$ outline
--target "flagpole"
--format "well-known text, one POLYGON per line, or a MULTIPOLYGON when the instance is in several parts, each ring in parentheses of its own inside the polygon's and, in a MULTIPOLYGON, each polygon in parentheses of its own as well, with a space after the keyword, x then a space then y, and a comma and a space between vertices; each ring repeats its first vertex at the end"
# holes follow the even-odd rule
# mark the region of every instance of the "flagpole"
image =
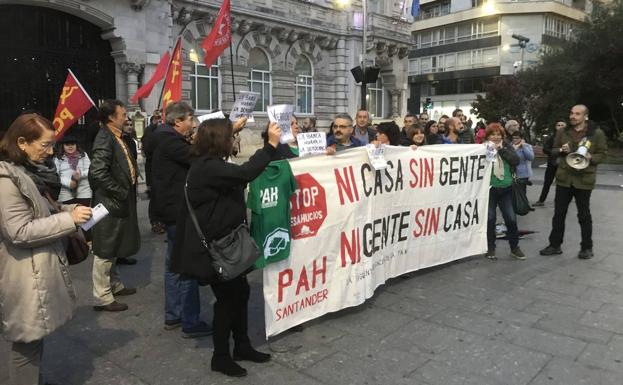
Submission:
POLYGON ((232 86, 233 100, 235 103, 236 99, 235 83, 234 74, 234 63, 233 65, 234 60, 232 42, 233 39, 230 39, 229 47, 230 49, 230 62, 231 80, 232 86))
MULTIPOLYGON (((170 68, 171 64, 174 59, 175 53, 175 48, 177 47, 178 41, 182 38, 180 33, 175 41, 175 45, 173 47, 173 52, 169 61, 166 72, 165 71, 164 83, 163 83, 158 101, 157 108, 159 110, 161 109, 161 105, 167 78, 170 68)), ((186 29, 186 25, 182 31, 183 33, 186 29)), ((163 111, 160 112, 163 113, 163 111)))

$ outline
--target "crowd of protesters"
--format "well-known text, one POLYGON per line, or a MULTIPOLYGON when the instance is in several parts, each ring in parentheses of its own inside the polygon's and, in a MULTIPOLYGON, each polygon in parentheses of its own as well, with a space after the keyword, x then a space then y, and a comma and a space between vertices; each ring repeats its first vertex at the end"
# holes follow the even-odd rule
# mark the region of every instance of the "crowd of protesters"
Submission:
MULTIPOLYGON (((92 276, 94 311, 120 312, 129 309, 118 298, 135 294, 137 289, 123 285, 118 268, 119 263, 132 264, 141 244, 137 216, 137 188, 140 172, 137 160, 139 146, 133 136, 124 104, 115 100, 106 100, 99 108, 99 129, 86 154, 70 132, 55 144, 54 128, 49 120, 36 113, 22 114, 10 126, 0 142, 0 285, 3 334, 13 344, 9 364, 11 384, 35 384, 39 382, 44 338, 71 318, 76 299, 62 240, 91 218, 91 208, 101 202, 110 213, 87 233, 93 256, 92 276), (61 211, 53 211, 55 202, 62 202, 61 211)), ((208 240, 221 238, 246 220, 244 190, 272 161, 297 157, 300 153, 296 139, 286 144, 280 143, 281 130, 276 123, 269 123, 262 134, 263 145, 246 163, 239 165, 231 161, 231 156, 240 150, 238 132, 245 127, 246 117, 232 123, 227 119, 211 119, 199 124, 191 107, 182 101, 167 105, 164 121, 158 112, 153 115, 142 139, 142 150, 145 157, 145 176, 150 202, 148 212, 153 232, 166 234, 167 244, 164 271, 164 330, 181 329, 183 338, 193 338, 212 335, 214 346, 211 369, 232 376, 244 376, 248 373, 237 361, 267 362, 272 356, 253 349, 248 334, 248 305, 250 289, 245 273, 224 282, 217 279, 211 263, 205 260, 198 235, 190 221, 189 207, 196 211, 200 226, 208 240), (210 285, 215 296, 212 325, 200 319, 200 285, 210 285)), ((327 133, 327 155, 370 144, 417 147, 431 145, 486 144, 495 150, 490 184, 487 229, 487 258, 496 260, 496 239, 497 209, 501 212, 512 257, 519 260, 527 258, 519 247, 517 220, 512 203, 511 185, 516 178, 524 187, 530 184, 534 152, 517 120, 474 124, 458 108, 449 116, 443 115, 436 122, 426 113, 405 115, 403 128, 392 121, 372 125, 367 110, 357 110, 354 120, 348 113, 339 113, 333 119, 327 133)), ((542 255, 560 254, 567 208, 572 198, 576 200, 582 238, 579 258, 592 258, 592 223, 589 206, 590 194, 595 184, 595 167, 606 156, 605 134, 588 120, 588 109, 580 104, 571 109, 568 127, 563 120, 556 123, 557 132, 548 139, 543 152, 549 155, 542 194, 534 206, 543 206, 553 179, 557 180, 554 217, 548 246, 540 251, 542 255), (569 167, 563 158, 587 141, 591 142, 588 168, 580 170, 569 167)), ((291 118, 291 133, 322 131, 314 118, 291 118)))

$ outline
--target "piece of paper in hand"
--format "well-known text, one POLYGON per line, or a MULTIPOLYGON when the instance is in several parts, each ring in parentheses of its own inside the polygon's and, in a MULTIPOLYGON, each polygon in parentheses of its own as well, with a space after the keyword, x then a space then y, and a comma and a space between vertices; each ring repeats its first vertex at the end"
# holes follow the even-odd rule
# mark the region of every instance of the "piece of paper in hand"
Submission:
POLYGON ((248 91, 240 91, 233 106, 229 117, 230 121, 234 122, 241 117, 247 117, 247 123, 254 122, 253 112, 260 94, 256 92, 248 91))
POLYGON ((497 150, 493 142, 489 141, 485 142, 486 148, 486 160, 490 162, 496 161, 495 160, 497 154, 497 150))
POLYGON ((327 145, 326 142, 326 133, 322 132, 310 132, 306 133, 301 133, 297 135, 297 140, 299 151, 299 157, 303 157, 308 155, 321 154, 325 154, 327 145))
POLYGON ((373 144, 367 144, 366 147, 368 154, 370 162, 374 170, 382 170, 387 168, 387 162, 384 156, 385 152, 385 145, 381 144, 377 147, 373 144))
POLYGON ((80 226, 83 230, 87 231, 110 213, 108 211, 103 204, 99 203, 99 204, 92 208, 92 217, 86 222, 80 226))
POLYGON ((225 119, 225 116, 222 111, 218 111, 216 112, 199 116, 197 118, 199 121, 201 123, 206 120, 217 119, 225 119))
POLYGON ((286 104, 281 104, 279 105, 273 105, 267 107, 267 112, 270 122, 276 122, 280 127, 282 131, 280 142, 285 144, 293 141, 294 137, 290 125, 290 121, 294 111, 294 106, 286 104))

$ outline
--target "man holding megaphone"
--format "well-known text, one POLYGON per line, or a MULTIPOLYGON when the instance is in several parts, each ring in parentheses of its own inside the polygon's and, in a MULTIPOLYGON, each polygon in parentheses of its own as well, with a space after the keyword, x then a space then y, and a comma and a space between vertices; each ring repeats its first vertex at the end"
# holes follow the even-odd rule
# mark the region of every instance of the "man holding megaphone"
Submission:
POLYGON ((561 246, 564 236, 566 216, 570 202, 575 197, 581 231, 581 249, 578 255, 579 259, 589 259, 593 257, 592 226, 592 220, 590 210, 590 197, 596 181, 596 166, 605 159, 607 151, 607 143, 605 134, 588 119, 588 108, 584 105, 576 105, 571 108, 569 119, 570 125, 556 133, 552 154, 558 158, 558 168, 556 174, 555 212, 552 221, 552 228, 549 238, 549 245, 540 251, 540 255, 555 255, 562 254, 561 246))

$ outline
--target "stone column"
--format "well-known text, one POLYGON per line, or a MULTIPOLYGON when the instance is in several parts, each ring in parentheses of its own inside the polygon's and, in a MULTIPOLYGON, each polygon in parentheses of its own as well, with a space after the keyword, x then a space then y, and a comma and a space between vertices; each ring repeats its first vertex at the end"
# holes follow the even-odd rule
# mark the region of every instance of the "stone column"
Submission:
POLYGON ((403 90, 401 89, 395 88, 390 90, 391 102, 391 118, 394 119, 400 117, 400 113, 399 108, 401 95, 403 90))
POLYGON ((138 88, 138 75, 142 72, 144 68, 144 64, 138 64, 129 62, 121 63, 121 68, 126 74, 126 80, 127 92, 128 98, 126 106, 128 111, 133 111, 140 108, 139 104, 135 103, 133 104, 130 100, 135 94, 138 88))

